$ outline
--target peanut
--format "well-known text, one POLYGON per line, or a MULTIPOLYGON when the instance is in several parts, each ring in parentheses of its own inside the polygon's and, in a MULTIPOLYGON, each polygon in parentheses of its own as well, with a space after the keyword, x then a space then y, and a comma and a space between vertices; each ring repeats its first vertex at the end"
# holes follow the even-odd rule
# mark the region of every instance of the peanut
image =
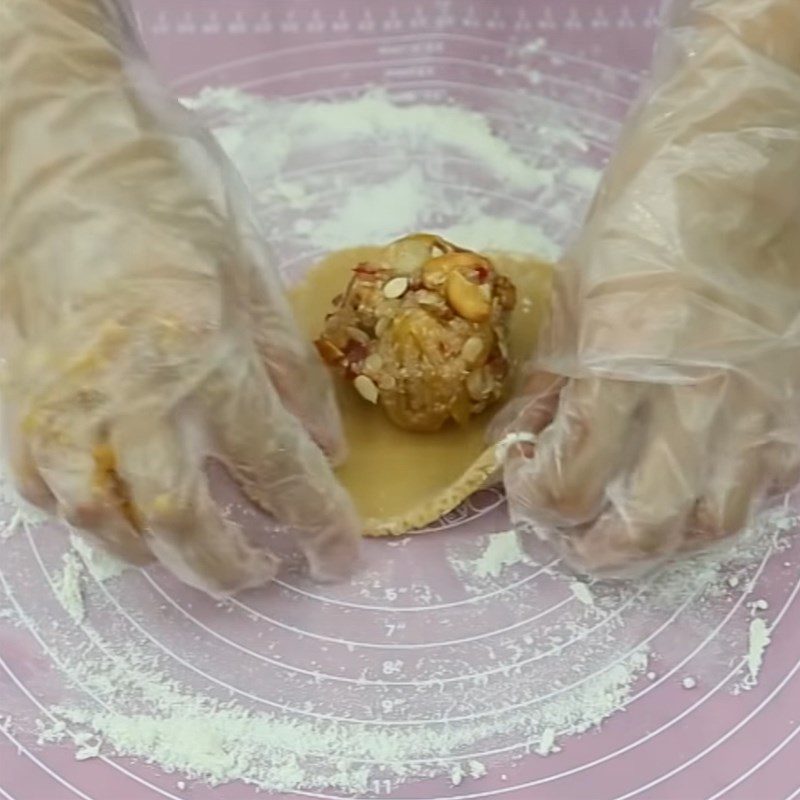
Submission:
POLYGON ((453 271, 448 276, 446 286, 446 295, 448 302, 458 315, 471 322, 483 322, 490 318, 491 312, 491 305, 481 290, 481 286, 471 282, 458 271, 453 271))
POLYGON ((443 285, 451 272, 455 270, 466 271, 480 267, 489 268, 489 262, 477 254, 469 252, 454 252, 429 259, 422 268, 422 280, 427 289, 434 289, 443 285))

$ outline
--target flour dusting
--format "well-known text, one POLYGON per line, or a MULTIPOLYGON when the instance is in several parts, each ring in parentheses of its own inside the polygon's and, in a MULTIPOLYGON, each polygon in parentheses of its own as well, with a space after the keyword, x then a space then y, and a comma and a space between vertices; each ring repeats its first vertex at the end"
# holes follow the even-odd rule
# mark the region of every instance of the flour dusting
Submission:
MULTIPOLYGON (((269 103, 233 88, 208 88, 201 91, 196 97, 183 99, 186 106, 211 114, 224 116, 226 123, 215 125, 215 133, 225 149, 250 160, 251 167, 245 175, 257 190, 262 190, 261 173, 252 171, 279 172, 296 151, 299 140, 310 148, 333 149, 340 143, 362 145, 374 150, 376 144, 395 138, 403 142, 403 153, 434 147, 440 150, 457 152, 461 157, 480 163, 487 163, 500 179, 528 190, 533 186, 552 185, 555 173, 538 165, 538 159, 524 156, 496 133, 487 117, 478 112, 461 107, 418 103, 402 105, 392 101, 384 91, 376 89, 351 100, 296 103, 276 101, 269 103)), ((392 151, 381 148, 384 157, 392 151)))
POLYGON ((518 534, 514 529, 508 531, 490 534, 484 539, 486 543, 485 548, 479 557, 472 563, 472 572, 477 578, 498 577, 506 567, 527 563, 530 559, 521 547, 518 534))
MULTIPOLYGON (((158 661, 131 646, 122 648, 111 658, 99 655, 109 648, 90 625, 83 628, 95 646, 91 659, 61 653, 66 674, 100 701, 100 706, 58 705, 48 709, 54 721, 40 726, 40 741, 73 741, 78 759, 96 756, 103 744, 114 754, 131 756, 215 785, 239 779, 264 789, 287 791, 298 788, 334 788, 351 792, 368 791, 373 773, 371 765, 380 765, 397 779, 439 774, 476 779, 486 775, 486 765, 475 759, 437 758, 434 753, 450 753, 488 738, 504 735, 511 721, 501 716, 482 724, 428 726, 386 732, 375 726, 329 721, 311 724, 286 716, 255 712, 227 699, 223 701, 181 685, 159 668, 158 661), (127 711, 116 710, 120 696, 127 711)), ((543 755, 551 752, 556 734, 567 736, 583 732, 605 720, 624 701, 632 682, 646 667, 647 655, 637 652, 563 699, 544 703, 524 716, 531 749, 543 755)))
POLYGON ((63 568, 54 577, 54 589, 62 605, 75 623, 82 623, 86 614, 83 590, 84 565, 80 557, 74 551, 69 551, 63 557, 63 568))
POLYGON ((74 532, 70 536, 70 543, 73 549, 80 557, 84 565, 95 578, 100 581, 106 581, 117 577, 131 567, 122 561, 92 545, 85 538, 74 532))
POLYGON ((579 581, 574 581, 570 583, 570 588, 577 600, 587 606, 594 606, 594 598, 590 588, 586 583, 579 581))
POLYGON ((763 663, 764 655, 765 651, 771 640, 769 630, 765 621, 761 617, 756 617, 750 621, 747 660, 747 666, 749 674, 747 680, 748 685, 752 686, 756 683, 763 663))
MULTIPOLYGON (((542 135, 538 152, 512 147, 483 114, 453 105, 399 104, 377 89, 355 99, 336 102, 266 102, 232 88, 209 88, 183 101, 215 123, 215 134, 265 209, 268 228, 280 240, 288 230, 320 250, 379 243, 424 227, 473 249, 501 249, 535 254, 544 259, 554 259, 562 250, 550 232, 520 204, 536 193, 545 205, 556 207, 559 180, 566 179, 568 167, 551 161, 556 141, 542 135), (501 202, 495 192, 483 193, 476 187, 482 182, 497 183, 510 200, 501 202), (465 162, 481 173, 472 178, 477 186, 462 185, 465 162), (276 207, 292 213, 271 215, 276 207), (332 166, 341 158, 341 171, 332 166), (319 170, 308 169, 318 161, 319 170)), ((599 179, 599 172, 588 165, 580 168, 580 189, 586 203, 599 179)), ((575 129, 563 124, 559 129, 570 130, 574 149, 584 140, 575 129)))
POLYGON ((20 531, 30 530, 34 526, 45 521, 46 517, 41 511, 22 500, 12 487, 6 475, 0 469, 0 517, 0 540, 8 538, 20 531))

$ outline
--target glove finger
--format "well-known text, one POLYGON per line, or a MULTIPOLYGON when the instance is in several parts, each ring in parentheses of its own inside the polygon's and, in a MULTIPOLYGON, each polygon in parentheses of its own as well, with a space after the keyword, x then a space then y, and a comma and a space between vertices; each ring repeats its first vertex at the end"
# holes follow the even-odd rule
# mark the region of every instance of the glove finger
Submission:
POLYGON ((7 455, 7 464, 9 475, 15 490, 23 500, 49 514, 57 513, 57 501, 41 474, 33 457, 28 439, 22 429, 18 413, 8 405, 3 405, 2 410, 2 423, 4 450, 7 455))
POLYGON ((511 400, 498 414, 491 424, 489 430, 489 441, 498 441, 508 434, 514 432, 538 433, 552 422, 558 407, 559 395, 566 382, 566 378, 547 372, 538 371, 531 374, 525 381, 519 392, 519 396, 511 400))
POLYGON ((139 528, 138 520, 130 505, 124 489, 117 479, 113 467, 113 457, 107 443, 103 443, 99 437, 82 437, 70 447, 35 438, 32 450, 41 474, 57 502, 57 513, 68 524, 84 532, 93 543, 113 556, 140 567, 151 562, 153 556, 139 528))
POLYGON ((287 410, 258 363, 241 363, 228 367, 223 390, 214 398, 210 416, 215 432, 220 456, 247 494, 258 504, 273 515, 295 535, 307 558, 312 576, 319 580, 337 580, 348 576, 356 566, 361 535, 361 523, 350 498, 337 481, 324 455, 295 417, 287 410))
POLYGON ((116 426, 110 433, 116 459, 116 471, 127 490, 153 554, 181 580, 214 596, 223 596, 267 583, 274 578, 280 563, 278 558, 265 549, 253 546, 237 525, 223 518, 211 496, 203 468, 204 454, 199 447, 192 446, 188 426, 181 429, 169 421, 129 420, 116 426))
POLYGON ((302 334, 294 318, 277 273, 260 269, 255 262, 245 274, 247 284, 246 295, 253 323, 254 341, 264 366, 286 409, 300 420, 312 437, 334 463, 340 463, 346 457, 347 449, 340 416, 331 378, 315 350, 302 334))
POLYGON ((606 488, 623 466, 636 415, 645 397, 643 388, 637 384, 591 378, 571 381, 562 389, 557 413, 553 422, 541 435, 533 458, 518 448, 510 451, 505 470, 505 478, 514 520, 539 522, 563 528, 590 522, 600 514, 606 503, 606 488))
POLYGON ((775 463, 770 463, 771 453, 767 435, 771 426, 767 412, 759 410, 763 407, 751 399, 751 394, 742 388, 732 393, 713 450, 714 462, 705 493, 698 503, 688 530, 688 546, 697 545, 737 533, 745 527, 752 513, 773 480, 775 463))
POLYGON ((771 444, 767 445, 764 456, 765 468, 770 478, 768 488, 771 495, 780 495, 794 490, 800 483, 800 448, 797 441, 797 426, 791 426, 782 433, 780 429, 773 433, 771 444))
POLYGON ((651 563, 680 549, 687 523, 706 484, 711 426, 719 405, 722 389, 719 384, 703 386, 663 386, 654 388, 649 397, 645 427, 639 442, 636 456, 627 470, 610 485, 607 491, 610 506, 586 532, 571 541, 573 559, 581 568, 591 572, 628 571, 637 565, 651 563))
POLYGON ((742 441, 739 453, 719 463, 707 489, 707 493, 700 501, 689 525, 687 537, 687 547, 696 546, 737 533, 745 527, 763 494, 765 469, 765 451, 754 443, 742 441))

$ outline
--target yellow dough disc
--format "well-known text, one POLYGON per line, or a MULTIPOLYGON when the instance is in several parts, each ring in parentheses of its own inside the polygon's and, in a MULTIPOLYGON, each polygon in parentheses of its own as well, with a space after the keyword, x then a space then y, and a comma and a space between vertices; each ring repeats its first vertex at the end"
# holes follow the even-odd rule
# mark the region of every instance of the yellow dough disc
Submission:
MULTIPOLYGON (((463 427, 452 423, 436 433, 416 433, 401 429, 392 423, 380 407, 365 402, 352 387, 339 377, 334 378, 349 449, 349 458, 337 471, 338 477, 352 496, 365 523, 365 536, 385 536, 409 533, 433 522, 453 509, 492 479, 497 470, 494 449, 486 446, 486 428, 497 409, 493 408, 471 419, 463 427)), ((502 253, 488 254, 498 270, 509 277, 517 287, 518 301, 510 322, 509 355, 513 380, 532 351, 539 325, 545 311, 551 283, 551 266, 534 258, 502 253)), ((361 247, 334 253, 309 271, 304 280, 290 291, 290 298, 300 325, 311 340, 316 338, 334 297, 346 286, 353 268, 360 263, 378 260, 384 249, 377 247, 361 247)))

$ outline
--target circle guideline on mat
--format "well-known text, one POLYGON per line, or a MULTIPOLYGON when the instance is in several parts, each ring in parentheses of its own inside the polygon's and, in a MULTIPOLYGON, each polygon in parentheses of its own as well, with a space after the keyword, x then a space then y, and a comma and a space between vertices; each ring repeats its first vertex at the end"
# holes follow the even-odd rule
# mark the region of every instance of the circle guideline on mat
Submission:
MULTIPOLYGON (((89 551, 62 526, 32 517, 7 497, 0 510, 0 797, 18 800, 283 797, 440 799, 708 798, 789 800, 800 795, 795 763, 800 752, 800 642, 793 619, 800 613, 797 515, 790 504, 768 513, 735 547, 667 566, 631 585, 572 578, 548 552, 529 554, 509 526, 501 491, 486 488, 430 527, 431 535, 365 543, 365 568, 346 586, 319 586, 305 579, 295 552, 277 535, 271 545, 284 551, 286 567, 272 586, 219 603, 181 584, 162 569, 131 570, 89 551)), ((252 190, 282 274, 291 284, 330 250, 389 240, 412 230, 432 230, 469 248, 524 252, 555 260, 581 219, 649 59, 659 2, 636 2, 333 2, 138 0, 137 21, 159 69, 211 126, 252 190)), ((221 474, 215 480, 221 507, 253 536, 273 535, 221 474)))

